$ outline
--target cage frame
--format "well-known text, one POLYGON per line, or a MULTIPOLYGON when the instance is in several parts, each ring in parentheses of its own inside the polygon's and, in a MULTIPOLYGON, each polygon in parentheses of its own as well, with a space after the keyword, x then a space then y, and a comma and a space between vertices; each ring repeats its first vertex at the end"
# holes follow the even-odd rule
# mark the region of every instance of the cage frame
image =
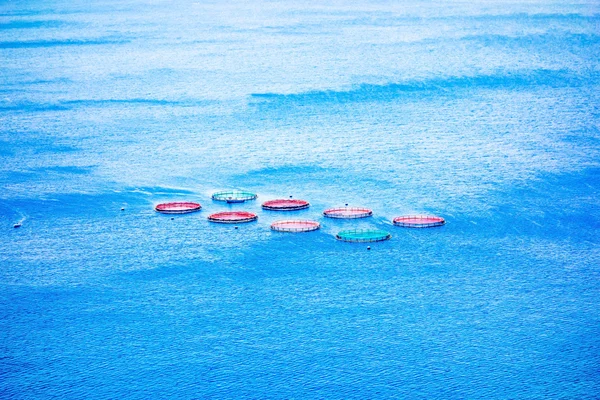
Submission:
POLYGON ((258 198, 257 194, 251 192, 240 190, 227 190, 213 193, 211 197, 212 200, 217 201, 229 203, 245 203, 243 202, 254 200, 258 198))
POLYGON ((334 219, 354 219, 365 218, 369 217, 373 215, 373 211, 371 209, 363 207, 333 207, 335 208, 330 208, 323 211, 323 216, 334 219), (352 214, 348 215, 340 214, 335 213, 340 211, 355 211, 363 213, 352 214))
POLYGON ((199 211, 203 208, 200 203, 188 201, 177 201, 175 202, 168 202, 156 204, 154 207, 155 211, 162 214, 185 214, 199 211), (176 207, 183 205, 192 205, 193 207, 182 209, 174 209, 162 208, 165 207, 172 206, 176 207))
POLYGON ((219 212, 211 214, 207 218, 210 222, 226 224, 246 223, 255 221, 258 219, 258 215, 254 213, 246 211, 222 211, 224 212, 219 212), (247 218, 229 219, 224 219, 218 217, 223 215, 230 216, 236 215, 245 214, 247 218))
POLYGON ((353 229, 349 230, 345 230, 341 231, 336 234, 336 239, 342 241, 346 242, 359 243, 367 243, 383 241, 389 240, 392 236, 389 232, 378 229, 353 229), (377 237, 371 238, 350 238, 342 236, 346 234, 369 233, 379 233, 382 235, 377 237))
POLYGON ((305 209, 310 207, 310 203, 306 200, 294 199, 276 199, 270 200, 264 202, 261 206, 263 209, 271 211, 293 211, 305 209), (274 203, 279 202, 293 204, 297 204, 297 206, 273 206, 268 203, 274 203))
POLYGON ((271 225, 271 229, 275 231, 282 232, 298 233, 305 232, 309 232, 319 230, 321 226, 319 222, 311 220, 280 220, 274 221, 271 225), (311 226, 303 228, 287 228, 277 227, 281 224, 290 224, 297 223, 301 223, 310 224, 311 226))
POLYGON ((426 228, 439 227, 446 224, 445 218, 433 215, 419 214, 414 215, 407 215, 395 217, 392 221, 395 226, 407 228, 426 228), (430 220, 432 219, 437 221, 433 222, 422 222, 420 223, 416 221, 430 220), (408 222, 413 221, 415 222, 408 222))

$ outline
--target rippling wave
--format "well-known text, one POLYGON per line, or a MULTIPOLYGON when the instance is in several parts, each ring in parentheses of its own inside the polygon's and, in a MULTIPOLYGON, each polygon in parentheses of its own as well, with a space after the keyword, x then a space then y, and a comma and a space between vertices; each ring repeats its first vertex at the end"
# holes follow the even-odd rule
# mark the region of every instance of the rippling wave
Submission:
POLYGON ((0 395, 1 399, 159 399, 596 399, 600 390, 600 268, 600 194, 600 55, 597 1, 459 2, 294 2, 290 1, 192 2, 126 0, 118 2, 49 0, 0 2, 0 395), (446 218, 445 227, 406 230, 392 224, 394 216, 431 213, 446 218), (338 231, 363 228, 388 231, 392 239, 369 245, 336 241, 338 231), (273 221, 290 218, 319 221, 319 231, 294 234, 271 231, 273 221), (210 223, 208 214, 234 210, 256 212, 258 221, 235 226, 210 223), (373 209, 373 216, 356 221, 324 218, 324 209, 346 205, 373 209), (290 197, 310 201, 310 208, 287 213, 262 210, 262 201, 290 197), (162 215, 153 209, 159 202, 198 201, 203 209, 188 215, 162 215), (234 189, 256 191, 258 199, 236 205, 211 200, 212 192, 234 189))
POLYGON ((335 90, 313 91, 295 94, 257 93, 251 95, 253 99, 271 104, 277 103, 302 105, 326 102, 334 102, 338 103, 389 100, 399 98, 407 98, 415 94, 443 95, 456 90, 493 89, 522 90, 543 86, 556 87, 580 87, 592 83, 599 82, 600 75, 595 73, 583 75, 567 70, 549 70, 543 69, 531 71, 505 71, 490 75, 483 75, 426 79, 381 85, 367 84, 362 84, 347 90, 335 90))

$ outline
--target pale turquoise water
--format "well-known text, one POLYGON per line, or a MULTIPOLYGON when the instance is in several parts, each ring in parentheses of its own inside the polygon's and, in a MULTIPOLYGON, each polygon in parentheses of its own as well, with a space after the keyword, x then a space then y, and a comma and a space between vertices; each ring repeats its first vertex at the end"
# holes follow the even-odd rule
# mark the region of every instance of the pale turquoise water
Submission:
POLYGON ((592 399, 600 392, 600 285, 598 229, 600 225, 599 34, 600 11, 596 2, 463 3, 459 2, 338 2, 331 5, 290 2, 192 2, 94 1, 85 3, 20 1, 0 3, 0 386, 0 398, 412 398, 435 399, 514 398, 592 399), (292 215, 321 221, 321 231, 295 235, 269 231, 269 223, 291 215, 260 210, 261 201, 290 195, 310 201, 312 207, 292 215), (421 230, 401 229, 390 224, 395 215, 434 213, 447 218, 446 227, 421 230), (356 227, 391 231, 392 240, 368 245, 336 242, 335 233, 356 227), (208 223, 209 212, 242 208, 259 214, 259 221, 235 228, 208 223), (187 199, 203 203, 203 212, 173 218, 156 214, 151 207, 160 201, 187 199), (348 221, 321 218, 323 209, 346 204, 373 208, 374 218, 348 221), (257 192, 258 200, 243 206, 211 202, 212 192, 236 188, 257 192))

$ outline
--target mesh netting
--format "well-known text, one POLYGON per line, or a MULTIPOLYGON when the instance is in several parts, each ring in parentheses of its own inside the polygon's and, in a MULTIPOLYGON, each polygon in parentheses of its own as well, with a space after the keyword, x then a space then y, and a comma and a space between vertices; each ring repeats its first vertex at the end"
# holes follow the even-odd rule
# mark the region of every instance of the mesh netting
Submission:
POLYGON ((212 214, 208 217, 209 221, 213 222, 224 223, 241 223, 254 221, 259 217, 255 214, 250 212, 241 211, 236 212, 223 212, 212 214))
POLYGON ((218 201, 223 201, 229 203, 242 203, 246 201, 257 199, 257 195, 253 193, 244 191, 223 191, 221 192, 217 192, 212 195, 212 199, 218 201))
POLYGON ((374 242, 387 240, 391 238, 391 235, 387 232, 382 230, 372 229, 357 229, 355 230, 348 230, 339 232, 335 237, 339 240, 349 242, 374 242))
POLYGON ((199 203, 189 202, 170 202, 168 203, 162 203, 155 206, 155 211, 162 213, 171 214, 179 214, 192 212, 201 210, 201 206, 199 203))
POLYGON ((394 218, 393 223, 397 226, 412 228, 424 228, 441 226, 445 224, 444 218, 436 216, 422 215, 408 215, 394 218))
POLYGON ((276 221, 271 225, 271 229, 276 231, 287 232, 305 232, 312 231, 316 230, 320 228, 320 224, 316 221, 304 220, 284 220, 282 221, 276 221))
POLYGON ((323 216, 331 218, 348 219, 362 218, 372 216, 372 210, 365 208, 360 208, 343 207, 339 208, 334 208, 328 209, 323 212, 323 216))
POLYGON ((263 208, 268 210, 289 211, 304 209, 309 207, 309 203, 305 200, 287 199, 279 199, 275 200, 271 200, 264 203, 262 205, 263 208))

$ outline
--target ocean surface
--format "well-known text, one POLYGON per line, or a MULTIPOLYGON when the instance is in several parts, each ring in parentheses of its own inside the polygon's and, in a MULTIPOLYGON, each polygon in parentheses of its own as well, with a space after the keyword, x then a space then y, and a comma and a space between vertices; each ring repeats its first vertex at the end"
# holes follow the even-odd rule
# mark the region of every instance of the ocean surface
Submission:
POLYGON ((600 391, 600 4, 596 1, 306 1, 164 1, 160 0, 0 1, 0 399, 240 399, 598 399, 600 391), (369 245, 336 241, 338 231, 356 227, 388 230, 393 239, 369 245), (444 227, 418 230, 392 226, 393 217, 416 213, 440 215, 448 221, 444 227), (316 219, 322 230, 293 235, 269 230, 270 222, 287 217, 316 219), (208 223, 208 214, 230 209, 257 212, 259 221, 234 227, 208 223), (352 221, 323 219, 323 209, 346 204, 373 208, 374 217, 352 221), (195 200, 203 205, 202 212, 172 218, 153 211, 157 202, 195 200), (287 214, 260 210, 262 201, 291 196, 311 202, 309 209, 287 214), (230 205, 210 201, 213 191, 240 188, 258 193, 256 202, 230 205))

